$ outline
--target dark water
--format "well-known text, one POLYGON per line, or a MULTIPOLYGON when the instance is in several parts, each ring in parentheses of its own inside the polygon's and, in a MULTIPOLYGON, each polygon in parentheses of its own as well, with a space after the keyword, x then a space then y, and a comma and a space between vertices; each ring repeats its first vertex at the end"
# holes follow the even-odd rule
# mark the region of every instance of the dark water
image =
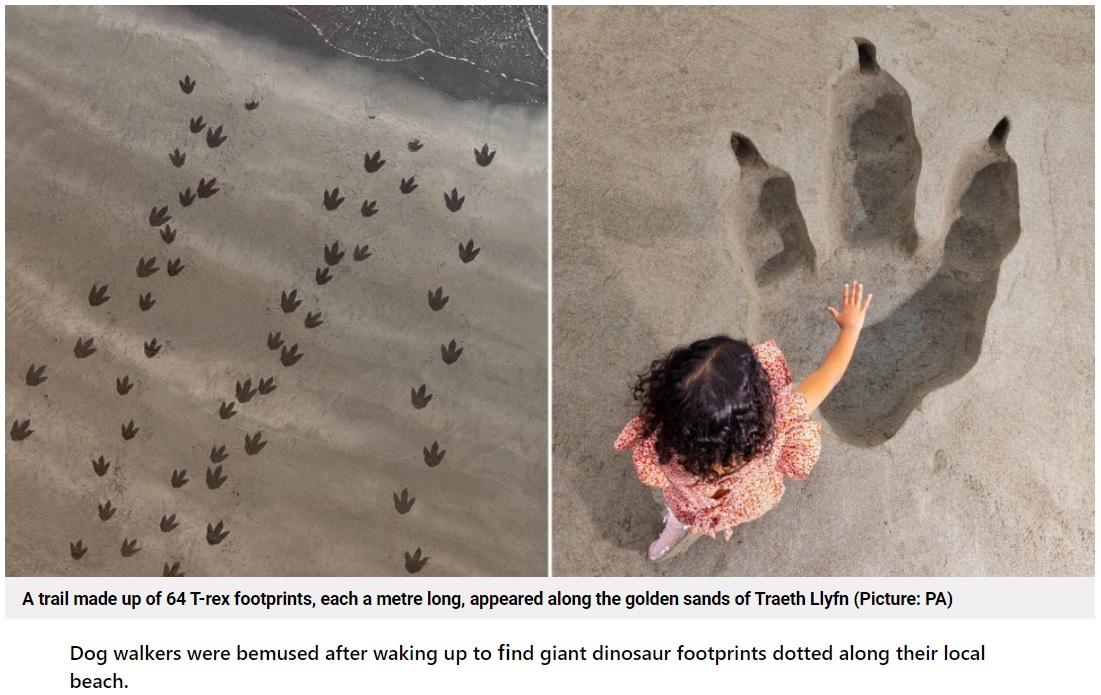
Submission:
POLYGON ((301 6, 239 7, 189 7, 194 16, 217 23, 245 34, 266 37, 294 49, 337 58, 352 56, 382 71, 403 74, 461 100, 484 100, 500 103, 546 104, 548 87, 548 12, 546 6, 301 6))

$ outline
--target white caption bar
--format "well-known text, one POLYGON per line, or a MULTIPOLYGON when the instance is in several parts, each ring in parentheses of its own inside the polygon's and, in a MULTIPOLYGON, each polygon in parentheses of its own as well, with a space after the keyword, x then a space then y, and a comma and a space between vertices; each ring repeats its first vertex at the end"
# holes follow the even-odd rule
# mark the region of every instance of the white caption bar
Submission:
POLYGON ((725 578, 521 578, 7 578, 7 618, 450 618, 923 618, 1094 618, 1094 578, 725 578))

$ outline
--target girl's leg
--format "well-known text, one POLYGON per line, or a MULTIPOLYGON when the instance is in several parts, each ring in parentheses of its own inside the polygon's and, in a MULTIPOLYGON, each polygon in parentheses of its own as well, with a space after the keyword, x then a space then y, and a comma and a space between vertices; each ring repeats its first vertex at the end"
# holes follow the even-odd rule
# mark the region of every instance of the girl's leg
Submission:
POLYGON ((690 534, 689 527, 680 522, 668 507, 664 512, 665 526, 660 536, 649 547, 648 556, 650 560, 656 561, 665 557, 690 534))

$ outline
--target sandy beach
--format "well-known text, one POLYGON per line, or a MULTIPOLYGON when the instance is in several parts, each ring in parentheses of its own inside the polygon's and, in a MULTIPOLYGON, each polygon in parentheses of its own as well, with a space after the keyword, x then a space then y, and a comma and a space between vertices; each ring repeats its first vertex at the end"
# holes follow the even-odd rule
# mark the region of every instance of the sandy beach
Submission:
POLYGON ((794 576, 1092 575, 1094 568, 1094 131, 1093 16, 1091 8, 924 8, 872 7, 557 8, 554 12, 554 312, 553 571, 559 575, 794 576), (822 453, 808 480, 789 481, 779 507, 736 529, 729 543, 704 539, 667 566, 648 562, 645 549, 661 530, 659 508, 634 473, 629 455, 611 449, 620 430, 638 412, 629 390, 639 371, 677 345, 720 333, 757 342, 776 338, 798 382, 816 368, 838 332, 825 307, 840 301, 842 283, 857 278, 875 297, 861 343, 840 392, 814 417, 823 423, 822 453), (859 69, 857 36, 875 44, 879 67, 900 84, 853 121, 854 96, 836 85, 859 69), (730 146, 732 130, 753 140, 779 193, 773 206, 739 193, 759 175, 738 164, 730 146), (1004 116, 1011 124, 993 185, 976 176, 956 178, 968 152, 995 159, 985 143, 1004 116), (782 241, 761 231, 771 219, 801 241, 789 245, 792 274, 781 283, 760 270, 782 241), (872 216, 876 234, 919 234, 914 255, 866 239, 844 209, 872 216), (989 238, 950 225, 961 210, 1003 235, 989 238), (862 156, 882 165, 857 174, 855 190, 833 185, 862 156), (980 283, 956 282, 960 261, 986 262, 980 283))
POLYGON ((405 77, 381 74, 355 58, 332 51, 318 37, 308 52, 268 34, 242 33, 176 9, 14 8, 7 10, 6 383, 8 424, 29 419, 33 435, 6 443, 7 575, 159 575, 168 567, 190 575, 537 575, 546 573, 546 234, 546 107, 459 101, 405 77), (44 382, 30 386, 30 365, 47 365, 44 382), (496 153, 485 167, 474 156, 484 143, 496 153), (90 338, 96 352, 78 359, 77 341, 90 338), (88 295, 106 284, 108 300, 93 307, 88 295), (378 150, 385 163, 371 172, 364 159, 378 150), (300 304, 287 311, 281 297, 296 290, 300 304), (216 177, 216 192, 189 200, 216 177), (225 142, 211 147, 211 130, 221 127, 225 142), (271 378, 274 391, 258 393, 259 381, 271 378), (132 420, 137 430, 129 440, 119 434, 132 420), (164 206, 171 221, 149 219, 164 206))

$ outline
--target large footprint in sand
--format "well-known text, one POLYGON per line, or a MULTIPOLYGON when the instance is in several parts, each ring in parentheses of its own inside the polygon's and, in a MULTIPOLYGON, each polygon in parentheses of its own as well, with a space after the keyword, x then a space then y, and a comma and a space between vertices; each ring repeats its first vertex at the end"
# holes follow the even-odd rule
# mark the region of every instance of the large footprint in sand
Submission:
POLYGON ((821 406, 821 413, 840 438, 860 446, 875 446, 893 437, 928 394, 963 377, 976 363, 982 347, 987 317, 996 295, 1000 266, 1021 235, 1016 165, 1005 149, 1010 123, 1003 117, 985 139, 966 145, 946 186, 939 223, 933 235, 918 235, 914 214, 921 157, 907 91, 877 63, 875 45, 856 38, 858 61, 831 84, 824 144, 824 242, 812 243, 798 203, 794 184, 787 172, 766 161, 747 137, 735 132, 730 140, 741 174, 728 201, 730 254, 742 265, 751 297, 750 335, 776 338, 800 377, 816 367, 837 331, 824 306, 838 303, 842 283, 859 278, 876 297, 846 377, 821 406))

